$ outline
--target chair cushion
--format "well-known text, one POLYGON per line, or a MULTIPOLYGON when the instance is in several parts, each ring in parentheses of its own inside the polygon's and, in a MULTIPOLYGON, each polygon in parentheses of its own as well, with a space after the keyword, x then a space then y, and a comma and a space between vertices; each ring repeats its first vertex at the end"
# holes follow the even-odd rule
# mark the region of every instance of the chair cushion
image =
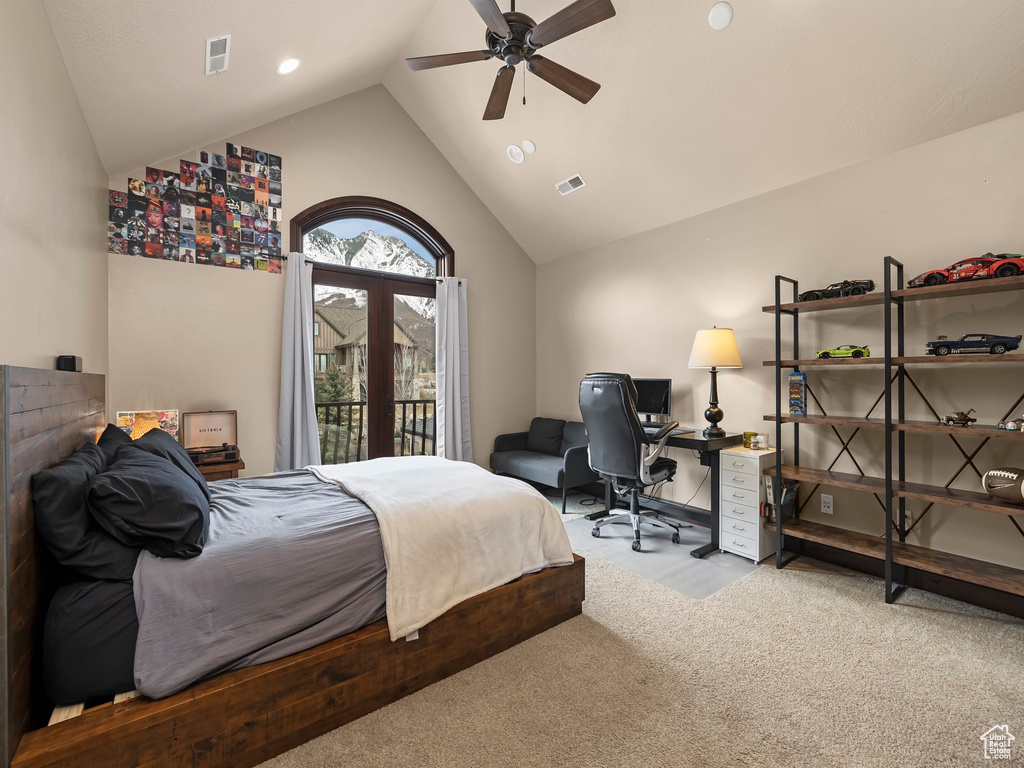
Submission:
POLYGON ((561 458, 531 451, 507 451, 492 454, 490 461, 492 469, 496 472, 528 480, 552 487, 561 487, 563 475, 563 462, 561 458))
POLYGON ((138 447, 138 441, 118 449, 110 466, 91 480, 86 490, 86 500, 90 512, 98 523, 113 537, 130 546, 141 547, 160 557, 190 558, 200 554, 205 543, 209 520, 209 502, 196 483, 170 461, 138 447))
POLYGON ((650 468, 650 475, 655 482, 670 478, 676 473, 677 467, 677 462, 673 459, 662 457, 658 457, 650 468))
POLYGON ((561 444, 559 451, 559 455, 564 457, 569 448, 588 445, 588 440, 584 424, 581 422, 576 422, 568 421, 564 426, 561 444))
POLYGON ((140 549, 126 545, 103 530, 90 516, 86 502, 86 489, 90 481, 105 469, 107 461, 105 452, 95 444, 87 443, 79 451, 52 468, 38 473, 32 477, 32 491, 36 526, 47 547, 58 562, 88 578, 106 580, 131 580, 140 549))
POLYGON ((532 420, 527 439, 527 450, 545 454, 558 457, 563 437, 564 420, 537 417, 532 420))

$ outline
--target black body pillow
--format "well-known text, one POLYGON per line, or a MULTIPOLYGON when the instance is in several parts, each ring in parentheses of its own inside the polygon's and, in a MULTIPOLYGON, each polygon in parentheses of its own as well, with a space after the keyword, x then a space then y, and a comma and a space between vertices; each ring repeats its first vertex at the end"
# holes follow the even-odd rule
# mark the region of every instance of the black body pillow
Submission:
POLYGON ((50 469, 37 473, 32 479, 32 491, 36 526, 48 549, 59 563, 89 578, 107 580, 131 580, 140 549, 123 543, 107 534, 92 518, 86 505, 86 489, 90 481, 106 468, 107 461, 104 451, 94 444, 88 443, 72 456, 50 469))
POLYGON ((112 460, 114 452, 122 445, 131 444, 132 440, 129 434, 122 429, 113 424, 108 424, 96 444, 104 451, 108 463, 112 460))
POLYGON ((113 537, 130 546, 139 546, 161 557, 191 558, 201 554, 209 522, 209 502, 195 482, 168 460, 140 449, 136 442, 119 448, 107 470, 95 476, 89 484, 86 496, 89 510, 97 522, 113 537))
POLYGON ((200 489, 209 503, 211 498, 209 487, 204 477, 198 470, 183 447, 169 434, 161 429, 154 428, 137 440, 132 441, 132 445, 169 461, 193 480, 200 489))

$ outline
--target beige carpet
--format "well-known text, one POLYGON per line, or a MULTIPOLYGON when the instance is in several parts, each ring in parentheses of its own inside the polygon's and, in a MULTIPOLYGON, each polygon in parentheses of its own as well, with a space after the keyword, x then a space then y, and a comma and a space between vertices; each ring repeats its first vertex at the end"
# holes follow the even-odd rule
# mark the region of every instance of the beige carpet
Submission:
POLYGON ((659 766, 851 766, 991 766, 983 757, 980 734, 995 724, 1008 724, 1019 745, 1009 765, 1024 764, 1024 623, 912 589, 894 606, 884 604, 881 581, 801 560, 780 572, 767 566, 700 602, 597 558, 588 558, 585 614, 508 651, 264 764, 274 768, 315 768, 325 766, 482 767, 579 766, 655 768, 659 766))

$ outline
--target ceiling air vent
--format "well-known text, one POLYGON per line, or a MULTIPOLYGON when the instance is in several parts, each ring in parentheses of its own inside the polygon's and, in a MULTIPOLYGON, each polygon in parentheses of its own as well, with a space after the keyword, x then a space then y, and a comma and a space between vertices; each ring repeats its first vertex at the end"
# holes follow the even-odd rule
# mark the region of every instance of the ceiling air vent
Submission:
POLYGON ((212 38, 206 40, 206 75, 215 74, 224 71, 228 68, 228 64, 230 44, 230 34, 218 37, 212 38))
POLYGON ((581 176, 577 174, 563 181, 556 184, 556 188, 563 197, 587 185, 581 176))

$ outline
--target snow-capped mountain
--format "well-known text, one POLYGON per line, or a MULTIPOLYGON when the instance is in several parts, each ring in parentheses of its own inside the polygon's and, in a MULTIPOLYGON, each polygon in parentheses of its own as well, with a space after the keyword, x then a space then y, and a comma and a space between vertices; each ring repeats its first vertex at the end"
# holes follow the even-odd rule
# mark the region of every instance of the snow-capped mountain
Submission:
MULTIPOLYGON (((433 278, 435 268, 412 250, 401 239, 368 230, 352 238, 341 238, 324 228, 318 228, 304 236, 304 254, 318 262, 347 266, 355 268, 433 278)), ((423 317, 432 321, 435 314, 435 300, 420 297, 402 296, 401 300, 423 317)), ((349 291, 332 288, 327 291, 333 294, 342 293, 355 299, 360 306, 366 298, 363 291, 349 291)))
POLYGON ((343 239, 322 228, 317 228, 305 236, 304 253, 318 261, 364 269, 399 273, 424 277, 433 277, 433 267, 409 248, 405 242, 395 237, 384 235, 368 230, 352 238, 343 239))

